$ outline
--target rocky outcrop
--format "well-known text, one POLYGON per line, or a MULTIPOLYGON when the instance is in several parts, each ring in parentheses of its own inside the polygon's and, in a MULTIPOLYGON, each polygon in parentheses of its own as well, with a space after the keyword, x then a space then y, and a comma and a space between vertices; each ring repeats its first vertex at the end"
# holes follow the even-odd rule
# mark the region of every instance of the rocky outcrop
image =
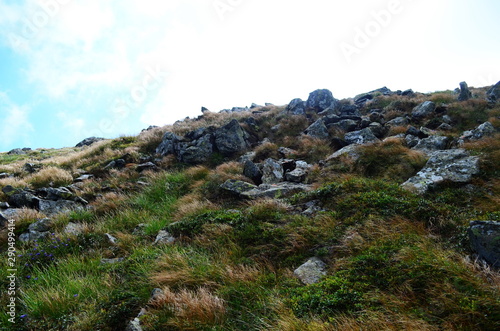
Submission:
POLYGON ((310 126, 305 130, 306 134, 312 137, 322 139, 328 139, 329 135, 328 130, 323 119, 322 120, 321 118, 316 121, 310 126))
POLYGON ((350 132, 346 134, 345 135, 344 139, 347 143, 352 144, 365 144, 379 141, 379 140, 368 127, 362 130, 350 132))
POLYGON ((311 185, 300 184, 298 183, 282 182, 274 184, 262 184, 258 186, 238 180, 230 179, 221 185, 221 188, 227 191, 238 195, 241 197, 250 199, 267 198, 283 198, 298 193, 308 191, 312 189, 311 185))
POLYGON ((333 97, 332 92, 326 89, 319 89, 310 93, 308 99, 306 103, 306 108, 311 109, 319 113, 325 110, 330 108, 334 109, 339 107, 339 101, 333 97))
POLYGON ((89 146, 97 142, 104 140, 104 138, 94 137, 91 137, 87 138, 78 143, 75 147, 80 147, 89 146))
POLYGON ((477 127, 476 129, 463 132, 461 136, 458 140, 459 145, 461 145, 469 141, 473 141, 481 139, 485 137, 492 136, 496 131, 495 127, 489 122, 485 122, 477 127))
POLYGON ((421 119, 429 116, 435 113, 436 108, 436 104, 433 102, 429 101, 425 101, 417 106, 413 109, 412 114, 413 119, 421 119))
POLYGON ((306 106, 306 102, 299 98, 295 98, 288 104, 286 108, 286 112, 291 115, 303 115, 305 114, 306 106))
POLYGON ((471 221, 468 232, 471 247, 479 256, 481 258, 491 265, 498 268, 500 267, 500 222, 486 221, 471 221))
POLYGON ((318 283, 326 274, 326 269, 327 265, 322 261, 318 258, 315 257, 310 259, 305 263, 299 267, 294 271, 294 275, 301 280, 304 284, 308 285, 318 283))
POLYGON ((466 82, 461 82, 460 85, 460 92, 458 97, 458 101, 466 101, 472 98, 472 94, 470 91, 466 82))
POLYGON ((52 221, 49 219, 42 219, 38 221, 29 225, 28 231, 24 233, 19 236, 19 240, 23 242, 36 241, 44 238, 50 236, 50 230, 52 226, 52 221))
POLYGON ((487 98, 490 103, 496 103, 500 101, 500 82, 498 82, 498 83, 491 87, 487 92, 487 98))
POLYGON ((187 133, 183 138, 171 132, 165 133, 161 143, 156 149, 156 153, 162 156, 171 155, 175 155, 179 161, 190 164, 198 164, 207 162, 214 153, 217 152, 225 156, 230 156, 237 153, 245 151, 249 146, 248 139, 248 134, 241 126, 237 120, 232 120, 231 122, 217 129, 213 127, 201 128, 187 133))
POLYGON ((433 152, 425 167, 414 176, 401 185, 403 188, 421 194, 426 192, 431 188, 445 181, 460 183, 468 183, 472 178, 472 176, 479 173, 479 158, 475 156, 470 156, 467 151, 460 149, 450 149, 452 150, 439 151, 433 152))
POLYGON ((263 175, 262 178, 262 182, 265 184, 275 184, 283 181, 284 177, 284 170, 281 164, 270 158, 265 160, 262 167, 262 171, 263 175))
POLYGON ((441 150, 446 150, 451 139, 445 136, 440 136, 434 135, 420 140, 418 142, 414 148, 415 149, 421 150, 428 153, 432 151, 441 150))

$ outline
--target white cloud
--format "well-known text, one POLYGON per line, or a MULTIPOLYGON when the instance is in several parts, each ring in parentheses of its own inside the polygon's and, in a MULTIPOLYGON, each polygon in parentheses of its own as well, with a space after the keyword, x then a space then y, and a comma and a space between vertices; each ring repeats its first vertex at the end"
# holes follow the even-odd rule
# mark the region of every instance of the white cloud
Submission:
POLYGON ((21 148, 30 145, 30 137, 34 130, 32 125, 29 120, 28 114, 29 110, 27 107, 14 104, 6 93, 0 91, 0 114, 3 114, 0 118, 0 147, 2 150, 13 144, 17 144, 21 148))

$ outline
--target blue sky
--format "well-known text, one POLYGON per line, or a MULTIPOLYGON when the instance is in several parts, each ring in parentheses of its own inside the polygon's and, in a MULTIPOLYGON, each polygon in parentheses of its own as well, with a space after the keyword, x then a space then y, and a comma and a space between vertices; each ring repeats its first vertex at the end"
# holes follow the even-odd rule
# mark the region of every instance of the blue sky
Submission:
POLYGON ((117 137, 121 135, 136 134, 149 125, 164 125, 189 116, 198 116, 202 105, 214 111, 232 107, 269 102, 283 105, 296 97, 307 98, 308 93, 318 88, 329 88, 338 99, 386 86, 394 90, 411 88, 422 92, 453 89, 464 79, 471 86, 489 86, 500 80, 499 54, 500 2, 492 0, 366 0, 352 1, 310 0, 141 0, 0 0, 0 152, 19 147, 52 148, 72 146, 87 136, 117 137))

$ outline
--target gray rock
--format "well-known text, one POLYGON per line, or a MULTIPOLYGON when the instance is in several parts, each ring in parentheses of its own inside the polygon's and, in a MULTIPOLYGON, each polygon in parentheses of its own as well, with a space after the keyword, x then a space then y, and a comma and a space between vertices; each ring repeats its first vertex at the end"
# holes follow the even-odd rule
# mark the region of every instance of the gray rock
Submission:
POLYGON ((308 285, 318 283, 326 274, 326 269, 327 265, 322 261, 315 257, 310 259, 305 263, 299 267, 294 271, 295 276, 297 276, 304 284, 308 285))
POLYGON ((243 193, 257 188, 258 187, 254 185, 246 182, 232 179, 230 179, 223 183, 220 187, 223 189, 230 192, 240 195, 243 193))
POLYGON ((405 140, 407 147, 412 148, 416 146, 419 142, 420 140, 417 136, 408 134, 408 135, 405 136, 405 140))
POLYGON ((402 96, 413 97, 415 94, 413 90, 412 89, 408 89, 404 91, 401 94, 402 96))
POLYGON ((300 183, 304 181, 307 176, 308 172, 306 169, 301 168, 297 168, 292 171, 287 173, 285 176, 287 181, 298 183, 300 183))
POLYGON ((42 168, 42 166, 41 164, 27 163, 26 162, 23 167, 25 171, 31 174, 32 174, 38 171, 42 168))
POLYGON ((463 132, 461 136, 458 140, 459 145, 469 141, 473 141, 481 139, 485 137, 492 136, 496 131, 495 127, 489 122, 485 122, 477 127, 476 129, 468 131, 463 132))
POLYGON ((451 139, 445 136, 438 136, 434 135, 436 136, 431 136, 427 138, 421 139, 414 148, 415 149, 421 150, 426 152, 446 149, 451 139))
POLYGON ((284 171, 282 165, 279 163, 270 158, 264 161, 262 169, 262 182, 265 184, 272 184, 282 182, 284 178, 284 171))
POLYGON ((31 224, 28 226, 29 231, 38 232, 46 232, 50 230, 52 226, 52 221, 51 219, 45 218, 31 224))
POLYGON ((137 317, 130 321, 125 330, 126 331, 143 331, 143 329, 141 326, 140 319, 137 317))
POLYGON ((247 198, 251 199, 268 198, 283 198, 295 194, 309 191, 313 188, 309 185, 296 183, 286 182, 282 182, 275 184, 261 184, 258 188, 247 191, 241 193, 241 196, 247 198))
POLYGON ((36 241, 40 240, 49 236, 51 234, 48 232, 44 232, 31 231, 24 233, 19 236, 19 240, 23 242, 27 242, 36 241))
POLYGON ((94 175, 90 174, 86 174, 82 175, 74 180, 75 183, 86 181, 94 178, 94 175))
POLYGON ((317 113, 323 111, 328 108, 332 108, 335 109, 339 107, 339 101, 333 97, 331 91, 324 89, 318 89, 318 90, 311 92, 305 106, 309 109, 314 109, 317 113))
POLYGON ((470 181, 473 175, 477 175, 480 171, 479 166, 479 158, 475 156, 470 156, 467 151, 460 149, 452 149, 443 151, 436 151, 432 153, 430 158, 423 169, 414 176, 401 185, 402 187, 410 191, 421 194, 427 192, 429 188, 433 187, 445 181, 449 181, 457 183, 466 183, 470 181))
POLYGON ((361 130, 347 133, 344 138, 345 141, 350 144, 363 144, 375 142, 379 141, 378 139, 369 128, 366 128, 361 130))
POLYGON ((0 179, 10 178, 8 177, 12 176, 8 173, 0 173, 0 179))
POLYGON ((8 219, 12 219, 17 220, 19 219, 23 212, 23 209, 17 208, 10 208, 2 211, 3 216, 8 219))
POLYGON ((472 94, 470 91, 466 82, 461 82, 460 85, 460 93, 458 97, 458 101, 466 101, 472 98, 472 94))
POLYGON ((278 153, 283 157, 288 158, 297 154, 297 151, 289 148, 283 147, 279 147, 278 149, 278 153))
POLYGON ((329 135, 328 130, 323 120, 323 119, 320 118, 306 129, 306 134, 312 137, 322 139, 328 139, 329 135))
POLYGON ((170 155, 175 153, 175 147, 178 142, 182 140, 182 138, 171 132, 166 132, 163 136, 162 141, 156 150, 156 154, 158 154, 162 156, 170 155))
POLYGON ((286 110, 287 113, 293 115, 303 115, 305 114, 306 104, 307 103, 302 100, 303 99, 298 98, 294 99, 287 105, 286 110))
POLYGON ((11 155, 23 155, 27 154, 26 152, 19 148, 14 149, 11 150, 6 154, 11 155))
POLYGON ((233 154, 245 151, 249 146, 247 139, 247 134, 240 125, 237 120, 233 119, 230 123, 216 130, 215 135, 215 144, 220 153, 227 156, 233 155, 233 154))
POLYGON ((74 194, 68 189, 64 187, 59 187, 61 188, 44 188, 36 190, 36 195, 39 197, 43 199, 56 201, 59 200, 68 200, 73 198, 74 194))
POLYGON ((353 160, 354 161, 358 160, 360 156, 357 150, 359 145, 353 144, 342 148, 331 155, 324 161, 328 161, 327 162, 335 160, 341 157, 342 156, 346 156, 353 160))
POLYGON ((426 117, 431 115, 435 113, 436 107, 435 103, 430 101, 425 101, 414 108, 412 112, 412 117, 418 119, 426 117))
POLYGON ((438 130, 445 131, 449 131, 453 130, 453 128, 450 124, 444 123, 443 123, 436 129, 438 130))
POLYGON ((54 201, 50 200, 38 199, 36 208, 48 216, 57 214, 62 213, 70 212, 71 211, 84 209, 82 205, 73 201, 66 200, 62 200, 54 201))
POLYGON ((492 266, 497 268, 500 267, 500 222, 488 221, 472 221, 469 226, 468 233, 472 249, 483 259, 492 266))
POLYGON ((105 236, 108 242, 109 243, 113 245, 116 245, 118 241, 118 239, 112 235, 108 233, 105 233, 105 236))
POLYGON ((409 120, 405 117, 397 117, 387 122, 386 125, 393 126, 406 126, 409 124, 409 120))
POLYGON ((174 243, 175 242, 175 238, 168 232, 164 230, 160 230, 154 242, 154 245, 169 245, 174 243))
POLYGON ((498 82, 498 83, 491 87, 487 92, 487 100, 492 103, 498 103, 496 102, 500 101, 500 82, 498 82))
POLYGON ((372 122, 368 127, 368 129, 372 131, 373 135, 378 138, 383 138, 387 131, 386 130, 384 126, 378 122, 372 122))
POLYGON ((87 138, 78 143, 75 147, 80 147, 89 146, 97 142, 104 140, 104 138, 94 137, 91 137, 87 138))
POLYGON ((64 233, 66 233, 72 235, 78 235, 84 233, 85 229, 85 227, 83 224, 77 223, 69 222, 64 229, 64 233))
POLYGON ((6 209, 10 208, 10 204, 9 206, 8 202, 0 202, 0 209, 6 209))
POLYGON ((136 167, 136 171, 138 172, 149 171, 158 171, 160 168, 155 164, 151 162, 148 162, 141 164, 136 167))
POLYGON ((119 263, 125 260, 124 258, 113 258, 109 259, 101 259, 100 263, 103 264, 114 264, 119 263))
MULTIPOLYGON (((29 192, 25 191, 21 191, 18 193, 12 194, 9 198, 9 204, 17 208, 21 208, 25 207, 30 208, 37 208, 39 199, 33 194, 29 192)), ((8 196, 11 192, 7 193, 6 193, 8 196)))
POLYGON ((356 129, 358 125, 358 122, 354 120, 348 119, 343 119, 345 120, 341 120, 338 122, 330 125, 329 127, 335 127, 343 131, 348 132, 352 131, 356 129))
POLYGON ((181 143, 177 146, 179 146, 178 157, 180 161, 190 164, 196 164, 203 163, 209 160, 210 157, 213 153, 213 149, 212 136, 208 134, 199 139, 192 143, 181 143))
POLYGON ((256 164, 249 160, 247 160, 244 164, 244 169, 243 174, 247 177, 251 179, 252 179, 252 181, 258 185, 262 183, 262 173, 258 166, 256 164))

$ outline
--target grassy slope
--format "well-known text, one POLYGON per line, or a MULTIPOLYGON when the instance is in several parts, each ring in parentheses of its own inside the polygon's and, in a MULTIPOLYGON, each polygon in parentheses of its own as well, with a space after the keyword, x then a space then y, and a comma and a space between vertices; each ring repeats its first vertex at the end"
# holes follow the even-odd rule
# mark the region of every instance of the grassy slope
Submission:
MULTIPOLYGON (((184 121, 176 126, 99 143, 90 148, 38 151, 19 157, 0 155, 0 171, 15 173, 16 179, 0 180, 0 185, 29 186, 33 187, 75 176, 82 171, 94 173, 97 178, 81 184, 80 195, 92 202, 93 210, 56 216, 53 234, 48 240, 34 244, 18 244, 19 286, 18 316, 25 315, 12 330, 120 330, 147 305, 150 313, 141 319, 145 330, 470 330, 492 330, 500 328, 499 274, 471 258, 465 233, 469 221, 478 219, 499 220, 500 140, 498 136, 465 146, 482 157, 482 174, 473 180, 476 189, 471 192, 450 184, 422 197, 400 190, 399 184, 415 173, 426 162, 423 156, 407 149, 400 141, 394 140, 363 149, 360 160, 354 163, 347 161, 313 168, 308 180, 318 189, 286 200, 241 201, 221 192, 218 186, 229 178, 243 179, 241 165, 217 156, 206 165, 193 167, 178 164, 167 156, 162 162, 163 172, 139 174, 131 167, 121 170, 102 171, 107 162, 128 152, 134 160, 153 151, 165 130, 173 130, 181 134, 198 127, 227 122, 231 115, 208 114, 198 121, 184 121), (319 284, 304 286, 293 275, 293 270, 313 255, 328 263, 328 274, 319 284), (326 209, 312 217, 301 216, 296 206, 311 200, 320 200, 326 209), (158 231, 165 228, 179 238, 174 245, 152 245, 158 231), (21 166, 29 160, 51 170, 36 176, 27 174, 21 166), (84 224, 84 232, 76 236, 64 234, 63 229, 69 221, 84 224), (148 305, 152 288, 164 288, 164 295, 148 305), (125 261, 114 264, 100 264, 101 258, 125 257, 125 261), (109 244, 105 236, 107 232, 119 239, 116 245, 109 244)), ((258 129, 246 128, 259 140, 269 136, 273 142, 255 148, 258 160, 276 155, 278 146, 294 147, 297 158, 313 162, 323 159, 334 150, 328 143, 299 135, 307 125, 304 117, 279 117, 280 109, 276 107, 258 116, 258 129), (270 129, 277 123, 282 124, 278 133, 270 129)), ((479 100, 458 104, 448 91, 409 100, 398 97, 377 97, 367 108, 383 108, 387 118, 394 117, 424 100, 448 103, 448 112, 456 122, 456 130, 445 133, 453 137, 487 119, 498 127, 499 108, 489 109, 479 100)), ((20 234, 41 215, 27 209, 16 223, 16 233, 20 234)), ((0 287, 6 288, 6 268, 0 268, 0 287)), ((0 313, 1 326, 8 326, 7 317, 0 313)), ((8 298, 3 290, 0 301, 4 307, 8 298)), ((236 114, 240 118, 250 114, 236 114)))

